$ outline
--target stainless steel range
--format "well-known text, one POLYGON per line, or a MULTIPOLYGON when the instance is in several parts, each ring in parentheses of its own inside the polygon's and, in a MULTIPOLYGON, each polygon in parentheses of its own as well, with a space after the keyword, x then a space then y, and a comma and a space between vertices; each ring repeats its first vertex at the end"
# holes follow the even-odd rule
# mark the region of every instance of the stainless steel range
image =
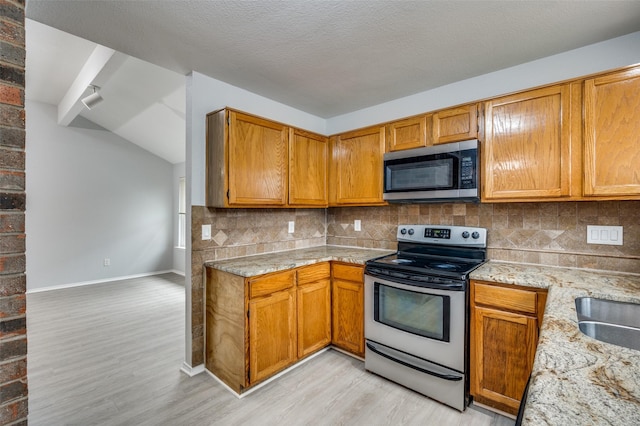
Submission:
POLYGON ((468 357, 468 274, 486 261, 486 228, 427 225, 401 225, 398 229, 398 253, 367 261, 365 269, 365 369, 396 382, 461 411, 468 405, 469 394, 468 373, 469 364, 468 357))

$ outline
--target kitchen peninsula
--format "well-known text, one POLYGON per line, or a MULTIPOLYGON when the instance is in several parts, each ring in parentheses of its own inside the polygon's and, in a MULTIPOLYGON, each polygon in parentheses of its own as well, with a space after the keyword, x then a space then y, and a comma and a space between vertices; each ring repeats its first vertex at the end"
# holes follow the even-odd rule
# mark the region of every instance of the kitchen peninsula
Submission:
POLYGON ((558 425, 601 424, 634 425, 640 424, 640 352, 592 339, 579 331, 574 299, 578 297, 588 296, 625 302, 640 303, 640 276, 633 274, 619 274, 611 272, 500 262, 489 262, 471 273, 471 279, 514 285, 548 289, 548 295, 523 418, 523 425, 558 425))

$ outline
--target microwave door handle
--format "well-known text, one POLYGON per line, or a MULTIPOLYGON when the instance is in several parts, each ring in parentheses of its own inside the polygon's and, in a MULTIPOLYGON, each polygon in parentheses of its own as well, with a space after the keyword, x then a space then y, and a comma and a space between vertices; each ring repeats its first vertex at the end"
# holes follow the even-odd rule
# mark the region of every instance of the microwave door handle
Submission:
POLYGON ((366 346, 373 352, 379 355, 392 361, 413 369, 418 371, 424 373, 446 380, 451 381, 459 381, 463 379, 463 376, 445 374, 431 370, 426 369, 396 358, 391 355, 386 353, 381 349, 376 347, 372 344, 370 342, 366 342, 366 346))

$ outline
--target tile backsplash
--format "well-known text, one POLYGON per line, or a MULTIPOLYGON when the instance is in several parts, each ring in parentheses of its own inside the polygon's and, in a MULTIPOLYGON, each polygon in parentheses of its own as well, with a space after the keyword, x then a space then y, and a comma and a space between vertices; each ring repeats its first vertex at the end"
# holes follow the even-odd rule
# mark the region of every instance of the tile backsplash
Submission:
POLYGON ((396 205, 380 207, 329 208, 327 216, 327 244, 390 249, 395 249, 396 231, 398 224, 431 224, 476 226, 488 228, 488 257, 493 260, 499 260, 569 267, 574 267, 640 273, 640 201, 608 201, 600 202, 515 203, 497 204, 442 204, 396 205), (615 225, 624 227, 624 246, 586 245, 586 225, 615 225), (362 232, 354 231, 354 220, 361 220, 362 232))

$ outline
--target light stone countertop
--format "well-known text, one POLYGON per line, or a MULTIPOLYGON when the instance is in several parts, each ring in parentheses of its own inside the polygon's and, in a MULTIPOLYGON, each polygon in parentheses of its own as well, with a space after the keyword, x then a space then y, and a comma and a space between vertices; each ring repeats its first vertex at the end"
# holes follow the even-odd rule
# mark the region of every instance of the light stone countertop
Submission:
POLYGON ((290 250, 281 252, 262 254, 222 260, 205 262, 204 266, 221 270, 238 276, 250 277, 304 266, 326 261, 339 261, 363 265, 368 260, 394 253, 396 251, 335 246, 320 246, 310 248, 290 250))
POLYGON ((585 296, 614 300, 640 303, 640 275, 625 274, 603 271, 596 271, 490 261, 472 272, 470 276, 474 279, 549 289, 547 299, 522 425, 640 425, 640 351, 630 349, 598 341, 581 333, 578 327, 574 298, 585 296))

